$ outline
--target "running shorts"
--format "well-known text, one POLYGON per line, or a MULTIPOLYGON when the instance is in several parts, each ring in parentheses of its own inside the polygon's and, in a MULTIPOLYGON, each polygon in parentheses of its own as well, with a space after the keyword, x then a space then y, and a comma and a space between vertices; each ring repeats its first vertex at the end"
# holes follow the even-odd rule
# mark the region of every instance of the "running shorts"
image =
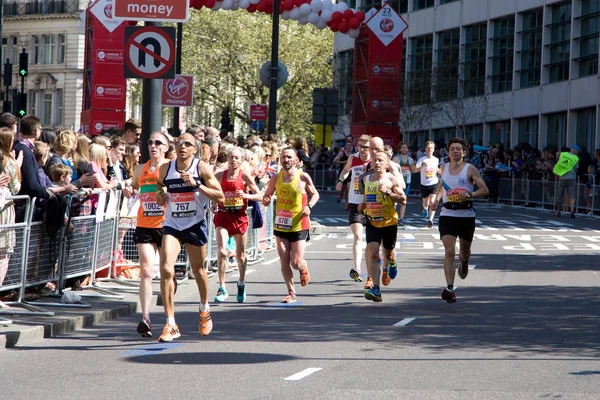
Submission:
POLYGON ((388 226, 379 228, 372 225, 367 220, 366 227, 366 240, 367 244, 375 242, 376 243, 382 243, 384 248, 387 250, 391 250, 395 248, 396 241, 397 237, 397 228, 396 224, 388 226))
POLYGON ((445 216, 440 216, 438 224, 441 240, 445 235, 449 235, 460 238, 472 243, 475 229, 475 217, 469 217, 465 218, 461 217, 445 216))
POLYGON ((242 235, 246 233, 248 229, 249 224, 248 217, 245 211, 241 212, 232 212, 220 211, 216 213, 215 212, 213 220, 214 226, 226 229, 230 237, 236 235, 242 235))
POLYGON ((303 230, 295 232, 284 232, 276 230, 274 230, 274 236, 284 239, 292 243, 299 241, 309 241, 310 237, 309 230, 303 230))
POLYGON ((348 203, 348 222, 351 224, 357 223, 361 223, 362 222, 361 213, 358 209, 358 205, 356 204, 348 203))
POLYGON ((168 226, 164 226, 164 235, 169 235, 174 237, 179 240, 180 244, 188 244, 199 247, 203 246, 207 243, 208 239, 207 228, 207 224, 205 218, 203 220, 187 229, 180 231, 168 226))
POLYGON ((421 197, 424 199, 430 196, 430 195, 437 194, 438 184, 433 185, 427 186, 421 185, 421 197))
POLYGON ((163 234, 163 228, 154 228, 136 227, 134 235, 134 239, 137 244, 141 244, 148 243, 157 245, 158 248, 160 248, 162 244, 163 234))

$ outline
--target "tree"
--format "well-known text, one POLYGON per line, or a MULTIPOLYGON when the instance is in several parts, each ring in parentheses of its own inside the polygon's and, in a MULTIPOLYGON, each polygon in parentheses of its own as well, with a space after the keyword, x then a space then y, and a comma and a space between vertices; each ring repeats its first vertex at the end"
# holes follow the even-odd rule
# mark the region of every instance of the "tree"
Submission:
POLYGON ((408 79, 404 82, 402 94, 402 99, 399 122, 404 141, 410 146, 415 138, 411 136, 417 132, 425 130, 429 128, 432 117, 437 110, 435 105, 430 101, 430 97, 426 96, 426 93, 431 91, 431 76, 426 74, 409 74, 408 79))
MULTIPOLYGON (((263 63, 270 60, 271 48, 271 16, 262 14, 252 14, 243 10, 215 12, 204 9, 191 11, 190 21, 184 25, 182 72, 195 76, 194 98, 196 122, 208 124, 210 115, 213 123, 222 110, 230 106, 232 123, 242 126, 250 123, 249 104, 268 104, 269 90, 260 83, 258 72, 263 63)), ((333 33, 328 30, 320 31, 310 25, 303 26, 294 21, 281 21, 279 43, 279 58, 286 65, 289 75, 288 81, 278 92, 277 132, 292 135, 312 133, 312 90, 316 87, 327 87, 331 85, 332 73, 327 61, 333 47, 333 33)))

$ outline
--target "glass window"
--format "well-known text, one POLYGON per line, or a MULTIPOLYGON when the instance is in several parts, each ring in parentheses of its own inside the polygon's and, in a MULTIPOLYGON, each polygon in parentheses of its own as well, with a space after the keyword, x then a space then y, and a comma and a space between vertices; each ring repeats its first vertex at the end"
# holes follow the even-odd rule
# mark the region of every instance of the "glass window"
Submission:
POLYGON ((62 65, 65 61, 66 42, 66 38, 65 34, 59 34, 58 37, 58 47, 57 62, 62 65))
POLYGON ((522 14, 523 20, 523 25, 520 33, 521 41, 521 50, 520 54, 521 58, 520 67, 520 88, 526 88, 540 85, 541 78, 541 61, 542 45, 543 9, 539 8, 522 14))
POLYGON ((460 0, 440 0, 440 5, 441 5, 454 2, 458 1, 460 0))
POLYGON ((43 38, 44 51, 43 60, 43 64, 53 64, 55 59, 55 40, 54 36, 50 35, 44 35, 43 38))
POLYGON ((492 92, 495 93, 508 91, 512 90, 513 59, 514 57, 514 15, 493 21, 494 35, 492 39, 493 47, 493 53, 491 58, 492 64, 492 92))
POLYGON ((547 46, 550 54, 550 62, 547 66, 549 69, 549 83, 563 81, 569 79, 570 50, 571 28, 571 1, 567 1, 550 6, 551 20, 551 24, 547 26, 550 28, 550 44, 547 46))
POLYGON ((562 112, 560 113, 548 114, 547 117, 548 125, 547 129, 548 133, 547 142, 548 147, 560 149, 562 147, 566 145, 567 121, 567 112, 562 112))
POLYGON ((465 138, 467 141, 477 145, 483 145, 483 128, 482 124, 478 124, 476 125, 469 125, 465 127, 465 138))
POLYGON ((485 94, 485 79, 486 57, 487 27, 487 22, 480 23, 465 27, 464 62, 463 66, 464 72, 464 97, 480 96, 485 94))
POLYGON ((64 102, 63 90, 61 89, 57 89, 55 93, 56 98, 55 96, 56 117, 54 123, 54 125, 63 125, 63 112, 64 108, 63 100, 64 102))
POLYGON ((511 131, 511 124, 510 120, 489 123, 490 131, 490 144, 494 144, 501 143, 507 148, 511 147, 510 141, 511 131))
POLYGON ((348 115, 351 113, 352 101, 352 92, 354 52, 354 50, 349 50, 338 53, 336 56, 337 66, 335 73, 337 83, 339 90, 339 111, 340 115, 348 115))
POLYGON ((529 118, 523 118, 518 120, 518 144, 527 143, 534 147, 536 147, 538 143, 538 129, 539 131, 538 117, 531 117, 529 118))
POLYGON ((35 36, 32 36, 32 53, 30 57, 30 63, 33 64, 39 64, 39 55, 40 53, 39 38, 37 35, 33 35, 35 36))
POLYGON ((53 112, 52 103, 52 91, 42 91, 42 113, 40 117, 41 123, 43 125, 52 125, 52 110, 53 112))
POLYGON ((410 58, 410 70, 409 79, 407 87, 411 101, 411 105, 425 104, 431 102, 432 61, 433 35, 427 35, 413 38, 412 39, 412 46, 410 58))
MULTIPOLYGON (((2 41, 2 62, 6 62, 6 58, 11 58, 9 57, 8 46, 8 38, 4 38, 3 36, 2 41)), ((12 62, 12 60, 9 61, 12 62)))
POLYGON ((437 101, 443 101, 457 98, 458 85, 460 33, 459 28, 439 33, 439 37, 437 55, 437 68, 436 91, 437 101))
POLYGON ((593 108, 589 108, 577 111, 577 121, 576 144, 587 149, 593 149, 593 147, 596 131, 596 107, 591 107, 593 108))
POLYGON ((434 0, 413 0, 413 11, 421 10, 422 9, 429 8, 434 6, 434 0))
POLYGON ((579 58, 577 59, 579 68, 579 77, 594 75, 598 74, 598 56, 600 43, 599 39, 600 33, 600 0, 582 0, 582 15, 580 18, 580 34, 578 39, 579 43, 579 58))
MULTIPOLYGON (((396 11, 401 14, 408 12, 408 0, 392 0, 387 2, 396 11)), ((376 8, 377 9, 381 8, 382 4, 382 0, 366 0, 361 3, 361 8, 365 13, 372 8, 376 8)), ((350 8, 355 8, 349 4, 348 4, 350 8)))
POLYGON ((28 98, 29 98, 30 108, 30 113, 34 115, 37 115, 37 109, 38 111, 37 104, 37 92, 33 90, 31 91, 30 92, 28 98))
POLYGON ((432 131, 433 135, 433 140, 435 143, 436 148, 445 147, 450 138, 456 137, 456 128, 443 128, 441 129, 437 129, 432 131))

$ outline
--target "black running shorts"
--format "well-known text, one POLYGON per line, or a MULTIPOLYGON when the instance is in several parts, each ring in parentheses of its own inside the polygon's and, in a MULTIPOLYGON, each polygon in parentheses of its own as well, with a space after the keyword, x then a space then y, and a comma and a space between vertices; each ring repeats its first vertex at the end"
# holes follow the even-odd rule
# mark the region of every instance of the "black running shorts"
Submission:
POLYGON ((421 191, 421 197, 424 199, 430 196, 430 195, 437 194, 438 184, 434 184, 436 185, 424 186, 422 185, 420 189, 421 191))
POLYGON ((284 239, 290 242, 291 243, 304 240, 305 241, 309 241, 310 237, 309 230, 303 230, 295 232, 286 232, 275 230, 274 231, 274 236, 284 239))
POLYGON ((464 218, 460 217, 444 216, 440 216, 438 224, 441 240, 445 235, 449 235, 460 238, 472 243, 475 229, 475 218, 473 217, 464 218))
POLYGON ((350 224, 359 223, 363 222, 362 221, 361 216, 361 212, 358 211, 358 205, 356 204, 348 203, 348 220, 350 224))
POLYGON ((168 226, 164 226, 164 235, 169 235, 174 237, 179 240, 180 243, 185 244, 190 244, 194 246, 202 247, 208 242, 208 238, 207 225, 206 220, 202 220, 202 221, 186 229, 180 231, 168 226))
POLYGON ((158 248, 160 248, 162 244, 163 232, 163 228, 152 228, 136 227, 134 235, 135 242, 138 244, 148 243, 157 245, 158 248))
POLYGON ((367 244, 375 242, 376 243, 382 243, 384 248, 387 250, 391 250, 395 248, 396 241, 397 237, 397 228, 396 224, 380 228, 372 226, 367 219, 366 228, 366 240, 367 244))

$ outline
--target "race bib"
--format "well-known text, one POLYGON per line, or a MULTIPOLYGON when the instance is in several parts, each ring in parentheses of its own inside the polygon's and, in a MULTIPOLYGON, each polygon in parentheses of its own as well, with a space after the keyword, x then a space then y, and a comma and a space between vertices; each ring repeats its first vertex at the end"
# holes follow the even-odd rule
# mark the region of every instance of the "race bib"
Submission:
POLYGON ((436 173, 436 169, 431 167, 426 167, 425 170, 425 178, 429 180, 434 178, 436 173))
POLYGON ((188 193, 172 193, 170 198, 171 206, 171 216, 174 218, 185 218, 192 217, 196 216, 196 208, 195 195, 192 191, 188 193))
POLYGON ((366 207, 364 213, 370 220, 375 221, 383 221, 383 204, 377 201, 378 195, 374 194, 369 194, 371 195, 366 195, 366 207))
POLYGON ((140 196, 140 200, 143 212, 143 217, 162 217, 164 214, 164 208, 156 203, 156 192, 149 192, 147 193, 142 193, 140 196))
POLYGON ((355 167, 352 173, 354 190, 355 194, 360 194, 361 190, 360 189, 360 176, 364 173, 364 169, 361 167, 355 167))
POLYGON ((236 197, 236 193, 234 192, 225 192, 224 194, 225 196, 224 203, 223 203, 225 210, 230 212, 237 211, 242 209, 244 204, 243 200, 244 199, 240 197, 236 197))
POLYGON ((410 167, 406 166, 403 166, 401 167, 403 176, 406 181, 407 179, 410 175, 411 174, 410 167))
POLYGON ((460 195, 467 192, 467 190, 463 188, 455 188, 446 191, 446 195, 448 200, 448 202, 463 202, 464 200, 460 198, 460 195))
POLYGON ((275 221, 275 227, 279 229, 286 230, 291 230, 292 226, 293 216, 293 214, 291 210, 277 210, 275 221))

